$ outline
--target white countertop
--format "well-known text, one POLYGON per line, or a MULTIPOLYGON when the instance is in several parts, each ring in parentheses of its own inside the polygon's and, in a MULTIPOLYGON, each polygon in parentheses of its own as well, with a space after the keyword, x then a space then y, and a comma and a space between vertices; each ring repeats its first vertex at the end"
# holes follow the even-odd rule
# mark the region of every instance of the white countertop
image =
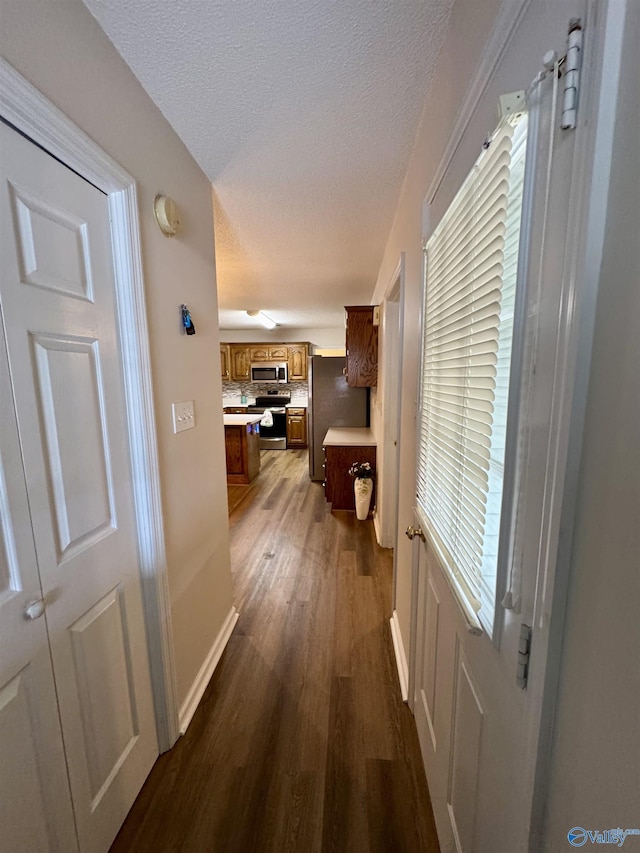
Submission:
POLYGON ((377 446, 377 442, 374 433, 370 428, 350 427, 336 427, 329 429, 324 438, 323 442, 323 446, 377 446))
MULTIPOLYGON (((232 395, 224 396, 222 401, 223 407, 233 407, 251 405, 255 405, 255 396, 249 396, 244 403, 240 395, 232 395)), ((292 395, 289 406, 307 408, 308 406, 308 396, 304 394, 299 394, 297 395, 292 395)))
POLYGON ((223 416, 224 426, 244 426, 258 422, 262 419, 263 415, 259 413, 260 414, 224 414, 223 416))

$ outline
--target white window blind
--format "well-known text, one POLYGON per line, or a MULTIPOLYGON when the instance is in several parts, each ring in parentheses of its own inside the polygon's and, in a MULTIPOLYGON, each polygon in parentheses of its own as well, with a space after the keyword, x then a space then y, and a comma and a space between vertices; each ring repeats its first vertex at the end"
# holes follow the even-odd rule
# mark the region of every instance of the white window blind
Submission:
POLYGON ((526 114, 515 123, 501 123, 426 245, 423 340, 417 483, 417 501, 446 566, 485 626, 491 630, 493 623, 504 467, 509 385, 520 232, 527 125, 526 114))

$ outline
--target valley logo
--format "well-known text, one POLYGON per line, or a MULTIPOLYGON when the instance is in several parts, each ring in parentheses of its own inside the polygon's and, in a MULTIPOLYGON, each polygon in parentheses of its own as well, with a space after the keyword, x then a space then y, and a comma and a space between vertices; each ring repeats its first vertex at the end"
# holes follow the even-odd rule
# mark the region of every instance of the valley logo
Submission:
POLYGON ((602 844, 615 845, 621 848, 629 835, 635 835, 640 836, 640 829, 623 829, 619 827, 613 829, 602 831, 587 830, 581 827, 573 827, 567 834, 568 841, 574 847, 583 847, 588 841, 592 844, 602 844))

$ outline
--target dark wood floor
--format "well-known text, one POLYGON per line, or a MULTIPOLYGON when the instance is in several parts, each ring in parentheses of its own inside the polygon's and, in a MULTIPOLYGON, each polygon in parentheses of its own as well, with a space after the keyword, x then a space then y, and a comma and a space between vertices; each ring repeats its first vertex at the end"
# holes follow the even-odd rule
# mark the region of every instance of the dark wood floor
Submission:
POLYGON ((218 851, 232 853, 348 851, 352 853, 439 851, 413 717, 401 700, 390 635, 392 553, 377 547, 372 521, 357 522, 352 512, 329 512, 321 485, 309 482, 306 451, 263 451, 261 475, 250 485, 229 487, 232 564, 238 623, 187 733, 170 752, 159 758, 111 849, 115 851, 218 851))

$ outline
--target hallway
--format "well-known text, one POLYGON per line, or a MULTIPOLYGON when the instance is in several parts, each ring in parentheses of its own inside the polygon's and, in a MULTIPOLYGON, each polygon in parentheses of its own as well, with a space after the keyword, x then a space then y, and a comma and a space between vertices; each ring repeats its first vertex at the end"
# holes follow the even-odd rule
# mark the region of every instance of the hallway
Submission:
POLYGON ((269 851, 327 851, 416 853, 439 851, 413 719, 400 697, 388 621, 391 610, 392 556, 377 546, 372 522, 356 522, 352 512, 329 513, 321 485, 308 480, 306 451, 263 451, 261 475, 249 486, 229 487, 231 546, 235 603, 241 617, 186 735, 157 762, 112 847, 112 851, 176 851, 246 853, 269 851))

